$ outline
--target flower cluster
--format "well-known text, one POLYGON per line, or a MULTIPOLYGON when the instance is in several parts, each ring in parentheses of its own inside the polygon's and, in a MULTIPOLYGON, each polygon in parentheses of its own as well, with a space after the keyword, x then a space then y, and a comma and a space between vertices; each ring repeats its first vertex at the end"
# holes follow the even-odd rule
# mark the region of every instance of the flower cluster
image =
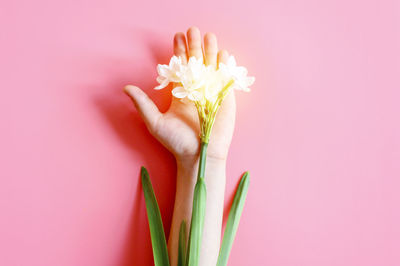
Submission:
POLYGON ((173 56, 170 61, 169 65, 157 65, 158 76, 157 80, 159 84, 155 89, 161 89, 166 87, 170 83, 175 83, 176 85, 172 92, 174 97, 183 99, 186 98, 194 102, 197 108, 199 115, 201 130, 201 137, 202 141, 208 142, 209 137, 216 114, 221 103, 230 90, 235 89, 250 92, 249 88, 254 82, 256 78, 247 76, 247 68, 236 65, 235 57, 231 56, 228 58, 227 63, 219 63, 218 69, 211 65, 207 66, 203 63, 203 60, 195 57, 190 57, 188 63, 185 65, 180 57, 173 56))
POLYGON ((230 89, 235 89, 245 91, 250 91, 249 87, 254 83, 255 77, 247 77, 247 70, 245 67, 237 66, 234 56, 230 56, 226 64, 220 63, 217 70, 214 66, 207 66, 203 64, 203 60, 195 57, 190 57, 188 64, 183 64, 181 57, 172 56, 169 65, 158 65, 157 70, 159 75, 156 79, 160 85, 154 89, 161 89, 165 87, 170 83, 176 83, 177 85, 172 91, 173 96, 180 98, 188 98, 189 100, 201 102, 207 101, 214 102, 216 101, 220 93, 227 84, 231 83, 230 89))

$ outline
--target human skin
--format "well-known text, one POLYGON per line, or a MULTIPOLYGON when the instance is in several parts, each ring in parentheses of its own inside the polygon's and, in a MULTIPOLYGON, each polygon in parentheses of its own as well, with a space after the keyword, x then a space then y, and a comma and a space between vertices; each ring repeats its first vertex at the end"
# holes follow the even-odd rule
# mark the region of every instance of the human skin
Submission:
MULTIPOLYGON (((131 98, 151 134, 159 141, 175 156, 177 168, 176 194, 172 221, 168 244, 169 257, 172 266, 177 265, 178 245, 180 224, 184 219, 189 226, 190 224, 193 200, 193 192, 197 177, 200 142, 199 136, 200 132, 199 121, 197 111, 193 103, 172 97, 171 105, 165 113, 161 113, 151 99, 138 87, 131 85, 127 85, 124 90, 131 98)), ((207 152, 205 179, 207 193, 206 208, 201 251, 199 265, 204 266, 216 265, 220 245, 226 175, 226 160, 234 129, 236 107, 234 94, 232 90, 224 100, 218 113, 213 127, 207 152)), ((218 49, 217 38, 212 32, 204 35, 204 45, 202 45, 202 38, 199 29, 195 27, 190 27, 186 35, 180 32, 174 35, 174 54, 181 57, 185 64, 191 56, 202 58, 206 65, 211 65, 217 68, 219 62, 226 62, 229 56, 227 51, 218 49)))

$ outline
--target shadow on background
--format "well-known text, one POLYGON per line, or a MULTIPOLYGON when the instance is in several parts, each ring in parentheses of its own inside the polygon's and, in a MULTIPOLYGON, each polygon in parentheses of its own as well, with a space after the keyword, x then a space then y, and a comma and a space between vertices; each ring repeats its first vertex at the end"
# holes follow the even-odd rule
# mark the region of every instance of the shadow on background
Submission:
MULTIPOLYGON (((152 88, 156 85, 155 76, 155 69, 144 69, 140 61, 134 62, 117 60, 113 62, 112 58, 108 69, 106 69, 107 75, 112 76, 113 80, 106 84, 107 88, 94 96, 94 104, 123 145, 132 150, 133 161, 140 157, 140 164, 146 167, 149 171, 161 212, 167 237, 168 237, 172 215, 175 191, 175 180, 176 170, 175 161, 172 155, 150 135, 129 98, 121 91, 126 84, 133 84, 141 88, 152 98, 162 111, 166 110, 170 103, 170 92, 166 90, 154 92, 152 88), (113 63, 118 64, 118 69, 124 68, 129 69, 125 74, 117 73, 113 68, 113 63)), ((133 191, 129 212, 129 224, 118 265, 153 265, 150 236, 145 205, 140 179, 140 167, 132 171, 133 191)), ((159 63, 167 62, 172 54, 171 47, 160 42, 157 33, 139 32, 135 36, 137 42, 139 38, 148 47, 150 56, 149 60, 153 61, 154 67, 159 63)))

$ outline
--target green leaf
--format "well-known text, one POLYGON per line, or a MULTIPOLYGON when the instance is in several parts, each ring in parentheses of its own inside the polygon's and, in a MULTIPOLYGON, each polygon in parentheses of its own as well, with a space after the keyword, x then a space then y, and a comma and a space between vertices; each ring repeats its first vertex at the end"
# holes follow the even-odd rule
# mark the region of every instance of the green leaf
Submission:
POLYGON ((218 259, 217 266, 227 266, 228 259, 232 246, 238 227, 240 219, 243 209, 249 185, 249 174, 247 171, 243 176, 240 182, 234 198, 228 218, 225 230, 221 247, 218 259))
POLYGON ((188 251, 186 265, 191 266, 197 266, 199 262, 201 244, 204 220, 206 201, 206 186, 204 180, 201 176, 197 181, 194 192, 193 201, 193 205, 191 223, 189 238, 188 251))
POLYGON ((147 212, 148 218, 151 237, 154 260, 155 266, 169 266, 169 260, 166 241, 163 225, 160 212, 158 205, 148 173, 145 167, 141 167, 141 178, 144 194, 147 212))
POLYGON ((186 249, 186 224, 185 220, 183 220, 180 226, 179 237, 178 256, 178 266, 183 266, 185 265, 186 249))

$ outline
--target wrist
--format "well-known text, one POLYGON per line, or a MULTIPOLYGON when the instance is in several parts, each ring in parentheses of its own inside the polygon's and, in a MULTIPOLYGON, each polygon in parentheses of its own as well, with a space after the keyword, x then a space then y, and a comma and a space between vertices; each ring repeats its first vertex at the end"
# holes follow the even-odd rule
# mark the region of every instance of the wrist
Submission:
MULTIPOLYGON (((177 172, 177 184, 179 188, 188 187, 194 187, 197 180, 198 171, 199 167, 199 156, 187 156, 183 158, 176 158, 177 172)), ((211 157, 207 156, 206 159, 205 174, 205 178, 213 183, 222 181, 226 179, 226 159, 211 157)))
MULTIPOLYGON (((199 155, 194 155, 196 156, 190 155, 186 155, 188 156, 175 156, 175 158, 177 165, 178 169, 193 170, 193 169, 197 171, 199 162, 199 155)), ((209 165, 213 167, 225 167, 226 165, 226 158, 219 158, 207 155, 206 158, 206 166, 209 165)))

